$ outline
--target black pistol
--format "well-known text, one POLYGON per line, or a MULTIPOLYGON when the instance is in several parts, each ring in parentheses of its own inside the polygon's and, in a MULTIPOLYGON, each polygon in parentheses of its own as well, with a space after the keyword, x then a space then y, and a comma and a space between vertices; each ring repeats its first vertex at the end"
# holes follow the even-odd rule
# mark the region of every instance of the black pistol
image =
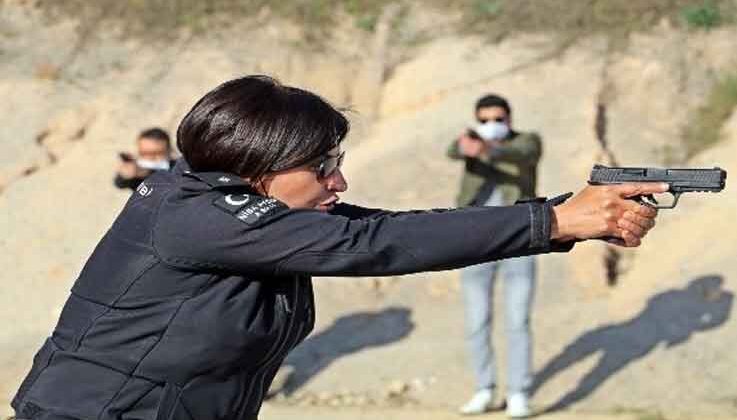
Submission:
POLYGON ((609 167, 597 164, 593 167, 588 183, 592 185, 601 185, 640 182, 660 182, 669 184, 669 193, 673 195, 674 199, 671 205, 660 205, 656 199, 651 195, 633 198, 637 201, 659 209, 670 209, 675 208, 681 194, 687 192, 721 192, 725 187, 727 172, 719 167, 708 169, 701 168, 691 169, 652 168, 628 167, 609 167))

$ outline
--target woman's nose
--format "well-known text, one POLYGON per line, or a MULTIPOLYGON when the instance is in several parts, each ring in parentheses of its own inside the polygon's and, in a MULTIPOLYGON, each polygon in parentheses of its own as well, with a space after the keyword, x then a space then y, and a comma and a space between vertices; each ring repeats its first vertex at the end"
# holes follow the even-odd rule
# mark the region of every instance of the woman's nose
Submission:
POLYGON ((336 169, 329 177, 328 187, 331 191, 340 192, 345 192, 348 188, 347 182, 343 174, 341 169, 336 169))

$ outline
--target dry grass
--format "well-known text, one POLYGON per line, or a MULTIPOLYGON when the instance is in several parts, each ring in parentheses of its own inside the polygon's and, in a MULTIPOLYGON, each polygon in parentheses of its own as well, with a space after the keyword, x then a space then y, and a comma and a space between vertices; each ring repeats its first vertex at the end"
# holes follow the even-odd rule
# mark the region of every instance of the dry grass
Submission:
POLYGON ((314 42, 323 39, 336 24, 338 19, 348 16, 352 18, 356 27, 372 30, 376 20, 383 7, 392 2, 388 0, 206 0, 131 0, 124 1, 113 0, 55 0, 42 1, 37 4, 50 19, 69 17, 79 18, 83 25, 105 21, 114 23, 127 36, 162 39, 178 35, 181 30, 197 32, 216 32, 247 20, 259 19, 267 19, 273 16, 291 20, 303 27, 305 36, 314 42))
POLYGON ((733 23, 735 14, 736 4, 730 0, 568 0, 466 0, 462 2, 447 0, 446 6, 463 4, 463 17, 462 27, 469 32, 486 34, 491 40, 499 40, 518 33, 548 33, 564 40, 569 40, 592 35, 605 35, 625 43, 629 34, 635 32, 646 32, 665 19, 675 26, 696 29, 708 29, 733 23))
POLYGON ((712 146, 721 140, 723 126, 737 108, 737 69, 734 73, 723 75, 714 85, 705 103, 695 114, 684 133, 684 143, 686 147, 686 155, 687 159, 712 146))
MULTIPOLYGON (((685 27, 709 29, 716 26, 732 23, 736 4, 731 0, 468 0, 404 0, 404 6, 435 7, 463 16, 458 23, 458 30, 486 35, 493 39, 500 39, 519 32, 544 32, 576 37, 598 33, 625 35, 635 31, 646 31, 664 19, 685 27)), ((156 37, 171 36, 181 29, 197 31, 214 31, 256 16, 277 16, 291 20, 301 25, 305 30, 306 37, 316 40, 324 39, 340 19, 351 18, 356 27, 371 31, 383 7, 397 1, 387 0, 204 0, 47 0, 36 3, 52 18, 63 16, 79 17, 83 22, 113 21, 122 26, 126 35, 156 37)))

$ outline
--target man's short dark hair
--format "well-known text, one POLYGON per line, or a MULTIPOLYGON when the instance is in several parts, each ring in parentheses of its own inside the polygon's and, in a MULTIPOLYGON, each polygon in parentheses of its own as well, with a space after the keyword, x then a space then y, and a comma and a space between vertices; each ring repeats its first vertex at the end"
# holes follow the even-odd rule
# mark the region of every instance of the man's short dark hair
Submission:
POLYGON ((476 103, 475 111, 478 112, 482 108, 494 107, 498 107, 502 108, 506 111, 507 115, 511 115, 512 111, 510 106, 508 102, 504 97, 494 94, 488 94, 488 95, 481 97, 476 103))
POLYGON ((221 171, 233 173, 252 180, 258 180, 268 173, 290 169, 307 164, 324 155, 344 139, 349 129, 349 122, 343 114, 319 96, 305 90, 283 85, 271 77, 258 75, 244 77, 221 84, 198 101, 184 118, 177 131, 177 144, 183 156, 194 171, 221 171))
POLYGON ((144 138, 157 140, 166 143, 167 148, 171 149, 171 142, 169 134, 164 130, 157 127, 146 129, 139 134, 138 139, 144 138))

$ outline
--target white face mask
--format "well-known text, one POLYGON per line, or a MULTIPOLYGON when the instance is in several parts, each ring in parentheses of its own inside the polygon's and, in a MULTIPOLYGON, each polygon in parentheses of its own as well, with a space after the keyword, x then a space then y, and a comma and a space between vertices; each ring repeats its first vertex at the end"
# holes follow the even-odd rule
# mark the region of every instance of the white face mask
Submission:
POLYGON ((170 162, 167 160, 156 160, 138 159, 136 162, 137 166, 143 169, 154 170, 160 170, 165 171, 170 169, 170 162))
POLYGON ((506 138, 509 133, 509 127, 506 123, 502 122, 493 121, 489 121, 482 124, 477 125, 474 130, 483 140, 487 141, 496 140, 500 140, 506 138))

